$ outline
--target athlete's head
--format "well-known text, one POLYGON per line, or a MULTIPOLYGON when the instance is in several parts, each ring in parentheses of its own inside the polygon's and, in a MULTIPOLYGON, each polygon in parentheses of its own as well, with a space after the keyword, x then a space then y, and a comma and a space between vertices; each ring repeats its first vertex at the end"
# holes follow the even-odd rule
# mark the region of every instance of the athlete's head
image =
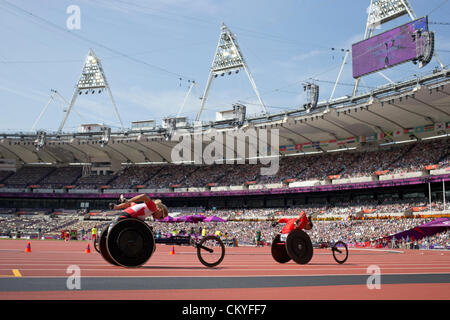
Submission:
POLYGON ((312 217, 310 214, 307 218, 308 219, 308 223, 305 225, 304 229, 309 230, 311 230, 313 228, 312 217))
POLYGON ((158 199, 153 202, 155 203, 157 207, 157 210, 154 214, 153 212, 153 217, 156 219, 162 219, 168 216, 168 208, 164 205, 160 199, 158 199))

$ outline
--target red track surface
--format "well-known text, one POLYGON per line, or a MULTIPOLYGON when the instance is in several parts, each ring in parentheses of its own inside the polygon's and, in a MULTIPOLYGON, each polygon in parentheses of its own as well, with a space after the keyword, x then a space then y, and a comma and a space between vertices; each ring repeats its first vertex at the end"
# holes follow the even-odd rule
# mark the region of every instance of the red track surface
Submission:
MULTIPOLYGON (((109 265, 91 245, 91 253, 84 253, 88 242, 70 241, 47 241, 31 240, 31 253, 24 253, 28 240, 0 240, 0 278, 66 278, 71 275, 66 272, 69 265, 78 265, 81 271, 81 279, 89 277, 102 277, 107 285, 109 278, 142 277, 194 278, 209 277, 265 277, 269 278, 279 276, 313 276, 332 277, 336 275, 371 275, 366 269, 373 264, 379 267, 382 275, 427 274, 443 274, 447 280, 450 274, 450 252, 434 251, 398 250, 394 253, 374 249, 370 250, 350 249, 349 258, 345 264, 341 265, 335 263, 329 250, 315 250, 313 259, 306 265, 299 265, 293 262, 282 264, 275 262, 271 256, 269 247, 259 248, 249 247, 227 248, 225 260, 217 268, 206 268, 198 260, 193 247, 175 246, 175 255, 169 255, 173 246, 159 245, 147 264, 139 268, 125 268, 109 265)), ((118 299, 187 300, 261 300, 336 299, 343 300, 391 299, 404 300, 416 299, 425 300, 450 300, 450 282, 436 283, 416 283, 384 284, 381 280, 381 288, 369 290, 366 285, 325 285, 317 286, 253 288, 179 289, 153 290, 85 290, 45 291, 13 291, 0 288, 0 299, 5 300, 29 299, 38 300, 53 300, 118 299)))

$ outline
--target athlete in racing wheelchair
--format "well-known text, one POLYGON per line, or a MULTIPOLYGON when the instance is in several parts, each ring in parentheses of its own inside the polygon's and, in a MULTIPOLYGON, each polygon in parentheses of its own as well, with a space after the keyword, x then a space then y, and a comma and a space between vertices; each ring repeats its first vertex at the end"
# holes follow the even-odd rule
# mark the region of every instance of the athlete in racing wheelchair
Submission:
POLYGON ((310 217, 308 217, 304 211, 301 211, 297 218, 282 218, 272 224, 274 228, 280 223, 285 223, 285 225, 279 234, 277 234, 273 240, 271 250, 272 255, 275 260, 280 263, 285 263, 291 260, 291 259, 300 264, 306 264, 311 260, 313 253, 313 247, 309 236, 302 230, 310 230, 314 227, 310 217))

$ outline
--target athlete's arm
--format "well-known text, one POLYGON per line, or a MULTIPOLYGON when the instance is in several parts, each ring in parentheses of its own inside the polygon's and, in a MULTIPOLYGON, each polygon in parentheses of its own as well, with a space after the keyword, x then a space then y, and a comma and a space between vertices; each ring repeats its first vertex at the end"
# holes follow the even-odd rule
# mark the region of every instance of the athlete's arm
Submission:
POLYGON ((141 194, 139 195, 134 197, 126 201, 125 203, 130 203, 135 202, 133 203, 142 202, 147 202, 151 200, 149 196, 145 194, 141 194))
POLYGON ((287 218, 280 218, 278 221, 278 223, 286 223, 291 219, 287 218))
POLYGON ((125 209, 131 206, 132 206, 133 203, 131 202, 125 202, 123 203, 122 203, 118 205, 114 204, 113 208, 111 209, 116 210, 120 210, 125 209))
POLYGON ((308 222, 308 219, 305 213, 304 212, 300 212, 302 213, 298 216, 300 217, 296 219, 295 224, 295 228, 302 229, 305 227, 308 222))
POLYGON ((139 195, 134 197, 122 203, 117 205, 115 204, 110 204, 110 209, 115 210, 120 210, 125 209, 131 206, 136 203, 141 202, 148 202, 152 200, 145 194, 141 194, 139 195))

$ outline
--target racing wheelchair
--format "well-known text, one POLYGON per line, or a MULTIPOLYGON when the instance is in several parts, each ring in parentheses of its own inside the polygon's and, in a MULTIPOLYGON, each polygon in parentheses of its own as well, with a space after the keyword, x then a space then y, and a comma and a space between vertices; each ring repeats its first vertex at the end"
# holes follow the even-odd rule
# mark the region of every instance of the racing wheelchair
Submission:
MULTIPOLYGON (((287 234, 280 233, 275 236, 272 242, 271 249, 271 253, 274 260, 280 263, 286 263, 292 260, 299 264, 305 264, 309 263, 313 256, 313 245, 309 236, 306 232, 298 229, 294 229, 287 234)), ((346 244, 340 240, 331 245, 331 249, 334 260, 338 263, 341 264, 345 263, 348 258, 348 248, 346 244)))
MULTIPOLYGON (((127 218, 111 223, 108 228, 104 229, 94 243, 94 247, 106 261, 113 265, 125 267, 139 267, 146 263, 154 252, 159 239, 155 239, 152 228, 144 221, 134 218, 127 218)), ((225 247, 222 241, 219 237, 212 235, 208 235, 197 240, 191 239, 190 244, 196 248, 198 258, 203 265, 207 267, 214 267, 220 264, 224 258, 225 254, 225 247)), ((170 243, 164 241, 165 244, 179 244, 175 242, 170 243)))

